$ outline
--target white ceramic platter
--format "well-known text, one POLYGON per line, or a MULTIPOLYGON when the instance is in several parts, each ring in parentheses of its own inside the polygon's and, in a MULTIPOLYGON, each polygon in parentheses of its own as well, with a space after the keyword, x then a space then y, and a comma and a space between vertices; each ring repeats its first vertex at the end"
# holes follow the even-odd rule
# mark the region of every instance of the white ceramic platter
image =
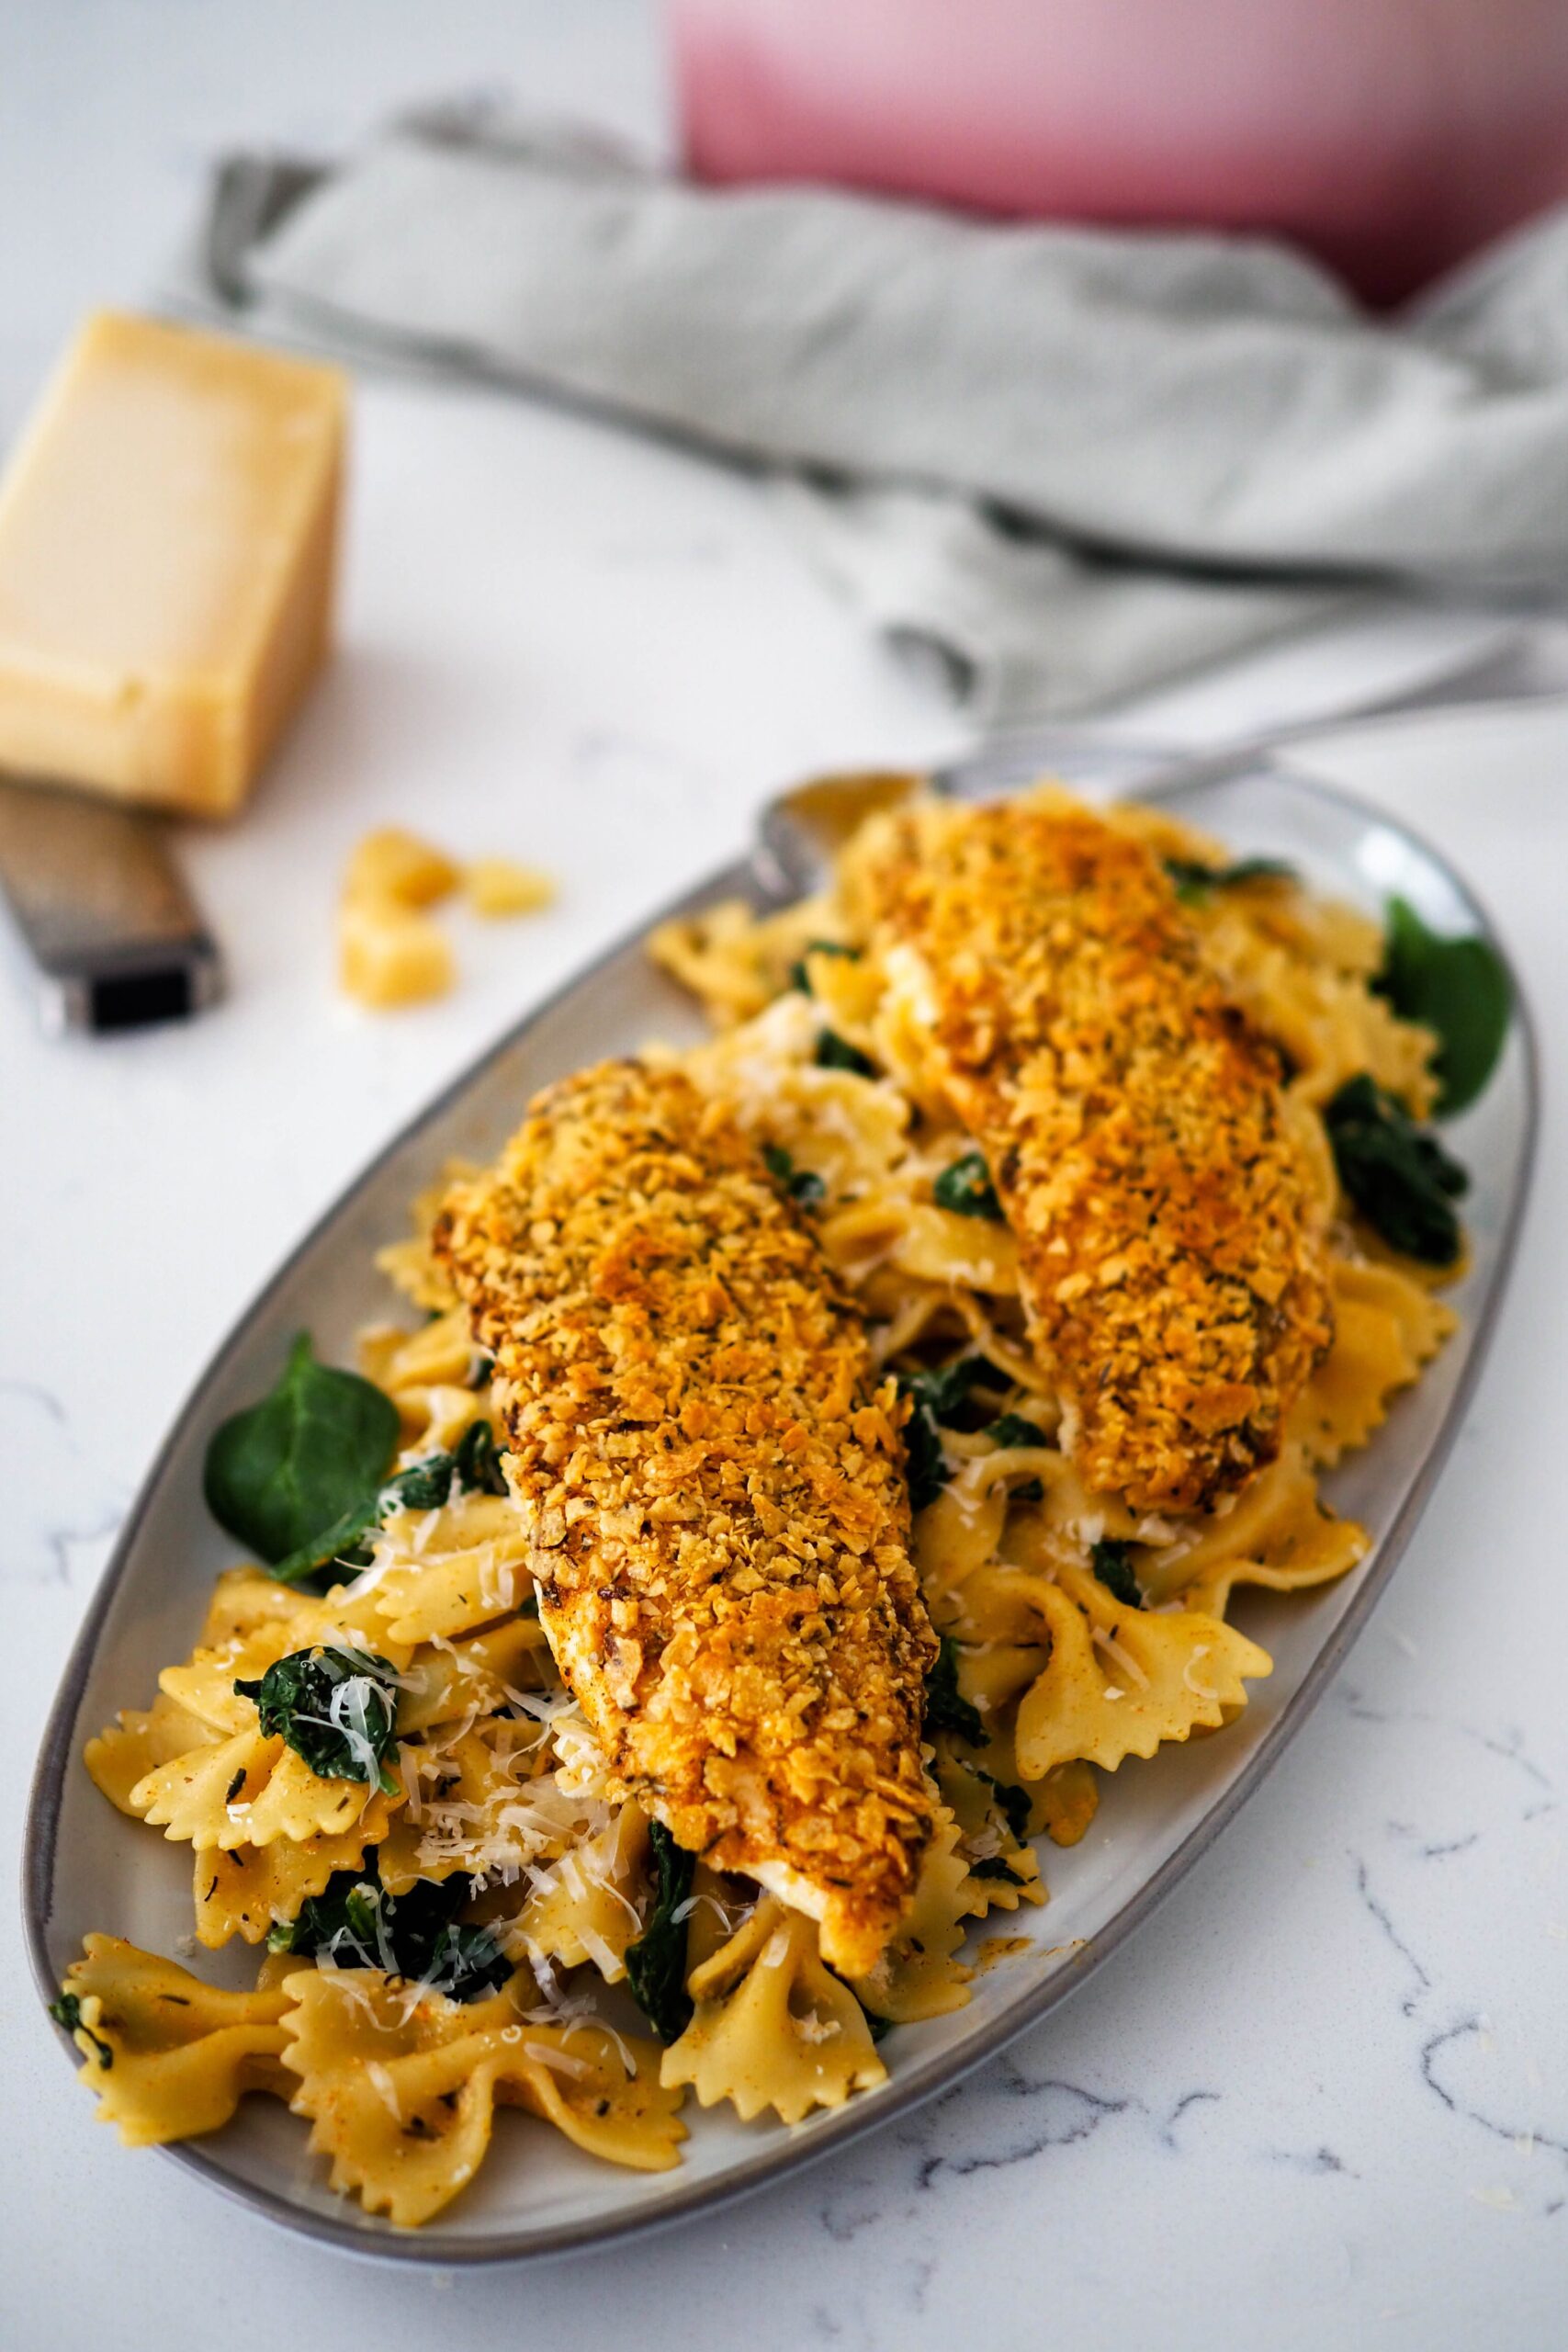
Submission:
MULTIPOLYGON (((1237 1617, 1276 1660, 1235 1727, 1103 1779, 1100 1810, 1086 1840, 1069 1851, 1041 1849, 1052 1900, 1007 1924, 1031 1940, 1028 1951, 977 1976, 967 2008, 887 2037, 888 2084, 791 2130, 687 2108, 692 2132, 679 2170, 646 2176, 597 2164, 531 2117, 502 2115, 491 2158, 461 2199, 422 2233, 401 2233, 333 2196, 306 2147, 307 2127, 270 2098, 252 2098, 221 2133, 165 2151, 167 2159, 295 2230, 357 2252, 449 2267, 562 2252, 714 2209, 877 2125, 949 2085, 1054 2008, 1152 1912, 1246 1798, 1305 1718, 1361 1628, 1410 1534, 1459 1424, 1495 1319, 1528 1184, 1537 1089, 1528 1019, 1519 1008, 1500 1066, 1482 1100, 1444 1134, 1473 1178, 1466 1212, 1472 1247, 1469 1272, 1452 1295, 1463 1326, 1371 1444, 1325 1483, 1330 1500, 1371 1529, 1375 1547, 1350 1577, 1301 1598, 1242 1595, 1237 1617)), ((147 1703, 161 1666, 188 1650, 213 1577, 234 1555, 201 1503, 202 1453, 215 1424, 271 1385, 291 1333, 310 1327, 324 1359, 348 1361, 356 1327, 389 1311, 372 1252, 405 1230, 409 1202, 453 1157, 489 1158, 537 1086, 656 1035, 677 1045, 700 1033, 697 1013, 646 959, 640 936, 613 952, 521 1024, 393 1142, 306 1237, 202 1374, 135 1504, 66 1669, 37 1770, 23 1894, 33 1967, 46 2000, 87 1930, 104 1928, 165 1953, 189 1930, 190 1854, 123 1820, 93 1788, 79 1762, 83 1741, 123 1705, 147 1703)), ((1182 768, 1066 732, 999 747, 943 777, 946 789, 986 796, 1050 769, 1092 795, 1137 790, 1247 853, 1285 857, 1316 887, 1375 910, 1397 890, 1440 933, 1492 930, 1456 876, 1417 840, 1372 812, 1257 756, 1182 768)), ((678 910, 739 893, 768 904, 779 888, 776 853, 711 877, 678 910)), ((220 1982, 245 1983, 255 1953, 240 1946, 200 1961, 220 1982)), ((80 2097, 62 2067, 60 2097, 80 2097)))

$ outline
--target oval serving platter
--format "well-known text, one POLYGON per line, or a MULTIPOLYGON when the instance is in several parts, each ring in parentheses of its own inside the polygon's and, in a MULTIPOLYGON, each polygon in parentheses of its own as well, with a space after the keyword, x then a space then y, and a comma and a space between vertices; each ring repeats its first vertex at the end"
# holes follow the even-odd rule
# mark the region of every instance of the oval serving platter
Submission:
MULTIPOLYGON (((402 2233, 333 2196, 305 2146, 305 2127, 274 2100, 252 2098, 222 2132, 162 2152, 194 2175, 296 2231, 355 2252, 447 2267, 566 2253, 712 2210, 882 2124, 946 2086, 1050 2012, 1154 1910, 1246 1799, 1305 1719, 1361 1629, 1413 1530, 1465 1411, 1504 1289, 1528 1187, 1538 1093, 1529 1019, 1517 991, 1504 1057, 1481 1101, 1444 1132, 1472 1173, 1470 1268, 1450 1295, 1462 1326, 1369 1447, 1324 1482, 1329 1500, 1370 1528, 1373 1549, 1346 1578, 1302 1597, 1246 1596, 1240 1623, 1273 1654, 1275 1671, 1224 1735, 1164 1751, 1159 1775, 1102 1775, 1100 1812, 1082 1845, 1042 1851, 1051 1901, 1021 1925, 1029 1950, 976 1977, 970 2007, 888 2036, 888 2084, 790 2130, 694 2109, 680 2168, 647 2176, 596 2164, 530 2118, 505 2119, 495 2155, 457 2205, 423 2231, 402 2233)), ((315 1227, 257 1298, 199 1379, 137 1499, 65 1670, 36 1771, 25 1857, 24 1905, 33 1973, 47 2001, 87 1930, 106 1928, 153 1951, 171 1951, 190 1921, 186 1850, 130 1831, 79 1767, 84 1738, 153 1686, 162 1663, 184 1653, 215 1575, 233 1555, 201 1502, 202 1456, 211 1430, 270 1385, 292 1332, 309 1326, 327 1360, 347 1361, 355 1328, 388 1312, 372 1252, 405 1231, 410 1201, 455 1157, 491 1157, 539 1086, 581 1065, 660 1038, 679 1045, 704 1033, 697 1011, 645 957, 646 930, 610 952, 510 1033, 395 1139, 315 1227)), ((1496 933, 1461 880, 1420 841, 1377 813, 1258 753, 1184 763, 1066 729, 998 745, 939 776, 942 790, 985 798, 1051 772, 1091 797, 1147 797, 1246 853, 1284 857, 1314 886, 1373 910, 1397 891, 1438 932, 1496 933)), ((808 854, 791 824, 788 798, 770 812, 754 856, 711 876, 660 919, 736 895, 765 907, 794 894, 808 854)), ((239 1984, 255 1962, 252 1952, 203 1955, 217 1981, 239 1984)))

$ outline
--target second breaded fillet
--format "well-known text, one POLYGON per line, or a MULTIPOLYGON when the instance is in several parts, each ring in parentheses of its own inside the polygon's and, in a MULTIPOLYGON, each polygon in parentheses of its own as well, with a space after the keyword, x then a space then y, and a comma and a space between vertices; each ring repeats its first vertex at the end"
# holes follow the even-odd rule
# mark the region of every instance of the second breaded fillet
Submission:
POLYGON ((877 1381, 863 1329, 813 1238, 781 1198, 733 1120, 679 1073, 625 1061, 585 1071, 538 1096, 492 1175, 454 1190, 434 1237, 482 1345, 491 1351, 510 1438, 509 1476, 530 1525, 541 1616, 562 1675, 608 1752, 617 1787, 718 1867, 745 1871, 820 1920, 824 1957, 851 1976, 872 1965, 908 1902, 932 1823, 919 1751, 924 1673, 937 1650, 908 1555, 909 1513, 892 1383, 877 1381))
POLYGON ((1279 1056, 1226 999, 1159 865, 1143 845, 1057 793, 1007 803, 969 808, 934 802, 875 824, 854 859, 852 883, 896 971, 906 957, 929 1018, 944 1091, 983 1151, 1018 1242, 1025 1306, 1067 1408, 1064 1436, 1088 1483, 1146 1512, 1212 1506, 1277 1453, 1284 1415, 1331 1338, 1322 1211, 1284 1109, 1279 1056))

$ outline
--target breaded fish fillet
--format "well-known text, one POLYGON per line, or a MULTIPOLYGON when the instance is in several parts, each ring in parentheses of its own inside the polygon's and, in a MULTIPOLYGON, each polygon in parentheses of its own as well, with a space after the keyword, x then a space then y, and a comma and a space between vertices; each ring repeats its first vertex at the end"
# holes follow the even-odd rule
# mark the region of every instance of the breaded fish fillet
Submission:
POLYGON ((852 884, 896 974, 904 966, 931 1021, 939 1074, 955 1114, 981 1148, 1018 1242, 1025 1306, 1066 1405, 1065 1440, 1089 1484, 1147 1512, 1213 1505, 1278 1453, 1283 1418, 1331 1336, 1321 1208, 1283 1107, 1280 1057, 1227 1000, 1155 857, 1141 844, 1057 793, 976 808, 934 802, 875 822, 853 862, 852 884))
POLYGON ((573 1077, 539 1096, 491 1175, 455 1189, 436 1227, 435 1247, 468 1308, 476 1340, 492 1351, 510 1437, 509 1475, 530 1524, 542 1619, 562 1675, 608 1752, 618 1788, 719 1867, 744 1871, 819 1919, 824 1957, 852 1976, 872 1965, 908 1901, 933 1825, 919 1755, 924 1674, 937 1649, 908 1555, 909 1512, 892 1383, 877 1381, 863 1329, 818 1248, 729 1116, 679 1073, 621 1061, 573 1077))

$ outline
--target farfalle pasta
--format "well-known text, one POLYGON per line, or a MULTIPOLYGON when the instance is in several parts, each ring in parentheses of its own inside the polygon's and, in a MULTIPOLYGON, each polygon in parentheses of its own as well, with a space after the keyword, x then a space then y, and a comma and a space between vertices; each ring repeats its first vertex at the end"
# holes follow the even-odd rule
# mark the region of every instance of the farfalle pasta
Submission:
MULTIPOLYGON (((683 2098, 792 2124, 886 2082, 904 2036, 972 1997, 971 1928, 1046 1901, 1041 1841, 1066 1852, 1092 1832, 1100 1775, 1233 1723, 1271 1659, 1235 1616, 1251 1588, 1302 1594, 1356 1567, 1367 1538, 1325 1503, 1318 1476, 1374 1434, 1454 1325, 1433 1283, 1458 1261, 1457 1170, 1416 1124, 1434 1106, 1433 1038, 1381 994, 1377 926, 1145 809, 1089 814, 1044 791, 1000 819, 885 811, 852 834, 824 897, 766 917, 728 904, 658 933, 653 953, 715 1015, 711 1040, 556 1089, 536 1121, 633 1102, 687 1192, 683 1225, 617 1200, 614 1246, 567 1266, 544 1318, 574 1408, 522 1474, 524 1346, 503 1304, 479 1314, 463 1225, 490 1196, 479 1170, 449 1170, 378 1258, 405 1311, 361 1334, 357 1376, 289 1357, 290 1414, 338 1415, 343 1441, 300 1522, 243 1512, 247 1460, 276 1467, 283 1419, 258 1407, 214 1487, 255 1555, 220 1577, 190 1652, 86 1746, 87 1770, 120 1813, 192 1850, 195 1943, 263 1953, 254 1992, 219 1992, 175 1963, 93 1935, 56 2004, 105 2116, 136 2144, 220 2129, 248 2092, 288 2102, 337 2188, 400 2227, 428 2222, 491 2159, 498 2108, 522 2109, 516 2162, 546 2163, 551 2131, 607 2163, 658 2169, 679 2162, 683 2098), (670 1618, 730 1744, 675 1802, 652 1768, 657 1653, 637 1616, 636 1539, 702 1482, 705 1511, 732 1521, 722 1673, 692 1616, 670 1618), (845 1432, 835 1461, 771 1398, 727 1421, 716 1401, 751 1219, 816 1318, 820 1424, 845 1432), (888 1769, 831 1792, 834 1738, 873 1753, 852 1707, 824 1718, 810 1669, 794 1692, 799 1763, 788 1870, 768 1864, 759 1757, 791 1758, 776 1724, 746 1749, 747 1691, 787 1617, 791 1657, 853 1659, 888 1769), (694 1326, 643 1350, 626 1405, 612 1354, 627 1328, 579 1298, 640 1299, 640 1251, 698 1250, 704 1183, 723 1193, 723 1243, 670 1290, 694 1326), (801 1861, 846 1820, 886 1867, 874 1908, 825 1904, 801 1861), (569 1641, 562 1564, 573 1544, 603 1565, 594 1657, 569 1641), (1360 1167, 1377 1120, 1383 1159, 1419 1197, 1395 1216, 1396 1248, 1360 1167), (809 1464, 809 1540, 771 1499, 790 1460, 809 1464), (1244 1184, 1220 1164, 1239 1136, 1257 1155, 1244 1184), (828 1962, 851 1919, 865 1965, 828 1962)), ((563 1168, 621 1182, 602 1137, 537 1129, 563 1168)), ((560 1238, 556 1211, 527 1227, 539 1271, 560 1238)), ((685 1539, 644 1552, 678 1582, 694 1553, 685 1539)), ((705 1527, 703 1575, 726 1555, 705 1527)))

